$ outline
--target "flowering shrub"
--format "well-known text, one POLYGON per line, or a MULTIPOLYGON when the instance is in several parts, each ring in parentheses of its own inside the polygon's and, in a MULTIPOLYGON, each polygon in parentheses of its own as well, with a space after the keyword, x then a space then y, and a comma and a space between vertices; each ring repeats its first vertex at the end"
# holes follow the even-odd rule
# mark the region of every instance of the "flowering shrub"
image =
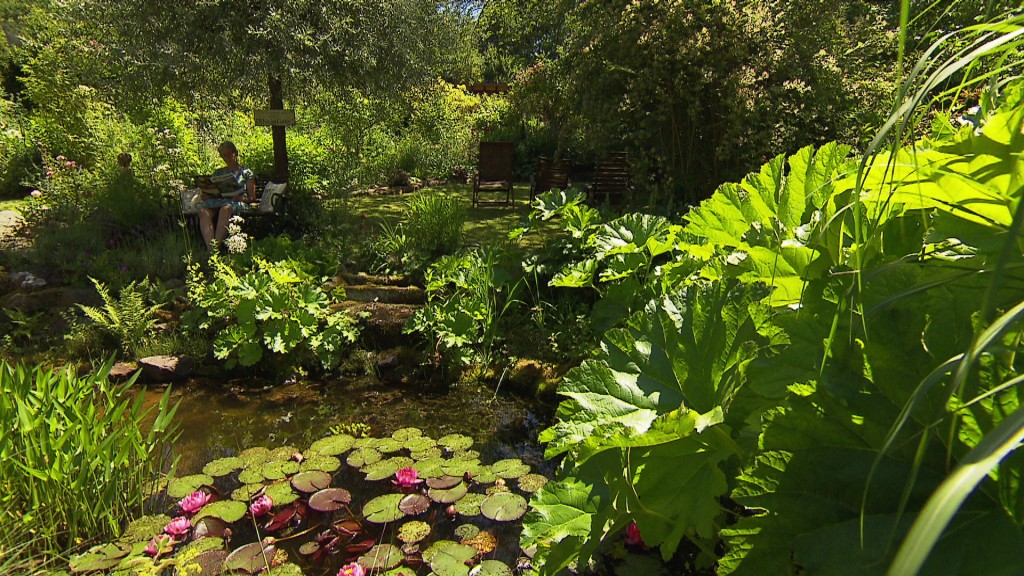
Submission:
POLYGON ((29 224, 38 224, 52 221, 64 223, 76 223, 81 221, 90 213, 93 206, 93 191, 97 189, 99 180, 95 174, 82 168, 77 162, 62 155, 51 157, 43 155, 44 172, 43 177, 36 185, 36 189, 29 195, 27 208, 24 214, 29 224))

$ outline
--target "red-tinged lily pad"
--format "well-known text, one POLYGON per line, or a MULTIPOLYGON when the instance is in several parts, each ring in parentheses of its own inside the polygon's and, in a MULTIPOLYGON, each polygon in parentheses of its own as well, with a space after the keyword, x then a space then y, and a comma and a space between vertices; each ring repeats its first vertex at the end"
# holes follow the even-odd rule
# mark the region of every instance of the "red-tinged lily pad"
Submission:
POLYGON ((466 495, 468 491, 468 486, 461 482, 454 487, 446 489, 436 489, 432 488, 428 490, 428 496, 433 500, 440 503, 449 504, 457 501, 466 495))
POLYGON ((469 572, 469 566, 465 563, 476 557, 478 553, 476 549, 462 544, 452 544, 439 549, 434 553, 429 561, 430 567, 437 576, 467 576, 469 572))
POLYGON ((513 493, 503 492, 505 493, 498 493, 487 496, 481 504, 481 511, 484 516, 493 520, 500 521, 510 521, 519 519, 524 515, 527 509, 527 501, 523 497, 513 493))
POLYGON ((265 493, 271 500, 275 506, 281 506, 293 503, 299 498, 299 495, 293 491, 291 483, 287 481, 282 481, 268 486, 265 493))
POLYGON ((337 456, 347 451, 352 447, 355 440, 352 436, 345 434, 324 437, 312 443, 308 452, 323 455, 337 456))
POLYGON ((341 467, 341 462, 337 457, 328 455, 317 455, 309 458, 300 463, 299 468, 300 472, 314 471, 329 472, 333 472, 341 467))
POLYGON ((246 503, 233 500, 224 500, 205 505, 191 520, 194 527, 199 520, 208 517, 217 518, 229 524, 238 521, 244 516, 247 509, 246 503))
POLYGON ((357 563, 368 570, 387 570, 395 567, 403 560, 405 556, 399 548, 391 544, 381 544, 375 546, 362 556, 358 557, 357 563))
POLYGON ((196 474, 173 479, 169 484, 167 490, 168 496, 175 499, 183 498, 204 486, 213 486, 214 482, 214 478, 205 474, 196 474))
POLYGON ((380 452, 372 448, 362 448, 351 451, 346 460, 348 465, 357 468, 361 468, 367 465, 372 464, 382 459, 382 456, 380 452))
POLYGON ((194 527, 193 537, 199 540, 219 539, 224 538, 228 535, 229 531, 228 523, 219 518, 210 516, 199 519, 199 521, 193 523, 194 527))
POLYGON ((346 552, 351 555, 358 554, 362 554, 372 549, 376 545, 376 541, 373 539, 366 539, 359 542, 349 543, 346 547, 346 552))
POLYGON ((411 439, 423 437, 423 433, 421 429, 412 427, 407 427, 395 431, 391 436, 394 440, 403 443, 411 439))
POLYGON ((530 466, 517 459, 505 459, 491 464, 491 470, 498 476, 507 479, 517 478, 530 473, 530 466))
POLYGON ((302 472, 291 479, 292 487, 302 493, 311 494, 329 487, 332 479, 331 475, 323 471, 316 470, 314 471, 302 472))
POLYGON ((80 573, 104 570, 115 566, 120 563, 121 559, 129 555, 132 550, 132 546, 120 543, 110 543, 92 547, 86 552, 71 559, 69 569, 75 573, 80 573))
POLYGON ((288 506, 274 514, 270 521, 265 525, 265 530, 272 532, 279 530, 290 523, 295 518, 298 513, 297 507, 293 506, 288 506))
POLYGON ((469 493, 454 504, 457 512, 462 515, 467 516, 476 516, 481 513, 480 506, 487 496, 475 493, 469 493))
POLYGON ((400 501, 398 507, 405 515, 412 516, 420 514, 429 509, 431 501, 428 497, 422 494, 407 494, 400 501))
POLYGON ((442 489, 448 489, 460 484, 464 479, 460 476, 443 476, 441 477, 428 479, 426 483, 429 488, 442 489))
POLYGON ((351 502, 351 494, 346 490, 342 488, 329 488, 319 491, 311 496, 308 503, 310 508, 322 512, 332 512, 343 508, 351 502))
POLYGON ((411 467, 414 462, 410 457, 398 456, 379 461, 363 467, 361 471, 366 474, 366 481, 373 481, 382 480, 393 476, 399 469, 411 467))
POLYGON ((478 565, 470 569, 468 576, 513 576, 513 572, 511 568, 503 562, 496 560, 485 560, 478 565))
POLYGON ((460 434, 451 434, 438 439, 438 444, 445 447, 451 452, 455 452, 468 449, 473 445, 474 441, 471 437, 460 434))
POLYGON ((431 532, 431 525, 422 521, 415 520, 407 522, 400 527, 397 536, 399 540, 407 544, 419 542, 426 538, 431 532))
POLYGON ((367 521, 379 524, 393 522, 401 518, 405 515, 403 511, 398 508, 401 501, 405 496, 404 494, 387 494, 375 498, 366 503, 363 508, 363 515, 367 521))
POLYGON ((222 477, 242 468, 245 466, 245 460, 239 457, 225 457, 210 462, 204 466, 203 473, 213 477, 222 477))
POLYGON ((254 574, 261 570, 266 568, 265 556, 272 559, 277 549, 272 545, 263 546, 261 542, 255 542, 244 545, 233 551, 225 560, 223 566, 224 572, 229 573, 232 571, 240 571, 246 574, 254 574))

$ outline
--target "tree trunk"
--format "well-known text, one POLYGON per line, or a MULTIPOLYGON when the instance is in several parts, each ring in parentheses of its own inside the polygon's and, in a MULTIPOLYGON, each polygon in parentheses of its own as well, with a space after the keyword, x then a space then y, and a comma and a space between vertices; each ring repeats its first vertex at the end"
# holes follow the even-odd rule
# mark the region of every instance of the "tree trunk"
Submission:
MULTIPOLYGON (((272 176, 272 181, 283 182, 289 179, 288 159, 286 143, 286 139, 285 126, 272 126, 272 137, 274 157, 274 168, 272 176)), ((283 102, 281 82, 278 77, 271 75, 269 78, 270 98, 269 109, 283 109, 283 102)))

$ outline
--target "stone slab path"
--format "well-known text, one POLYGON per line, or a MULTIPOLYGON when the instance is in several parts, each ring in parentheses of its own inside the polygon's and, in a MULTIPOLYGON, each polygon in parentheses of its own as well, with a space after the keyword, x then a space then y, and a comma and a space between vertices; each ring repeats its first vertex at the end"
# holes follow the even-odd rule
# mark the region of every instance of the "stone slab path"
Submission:
POLYGON ((13 236, 18 228, 22 225, 23 219, 19 212, 11 210, 2 210, 0 213, 0 238, 3 238, 13 236))

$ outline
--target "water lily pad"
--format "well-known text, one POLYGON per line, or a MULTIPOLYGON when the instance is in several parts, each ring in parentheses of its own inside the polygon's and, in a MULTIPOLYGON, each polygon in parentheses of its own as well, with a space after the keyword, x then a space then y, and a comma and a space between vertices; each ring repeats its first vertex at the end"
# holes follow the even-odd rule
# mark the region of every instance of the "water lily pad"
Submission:
POLYGON ((299 468, 300 472, 312 471, 333 472, 337 470, 341 467, 341 462, 336 456, 322 455, 315 455, 305 460, 299 464, 299 468))
POLYGON ((429 562, 438 551, 448 546, 460 544, 459 543, 451 540, 438 540, 424 550, 421 556, 425 562, 429 562))
POLYGON ((461 483, 463 480, 461 476, 444 476, 440 477, 427 479, 426 483, 429 488, 444 489, 451 488, 461 483))
POLYGON ((484 555, 489 554, 494 551, 497 545, 497 539, 493 533, 486 531, 480 531, 472 537, 463 540, 462 544, 468 545, 477 550, 479 554, 484 555))
POLYGON ((207 516, 194 523, 193 537, 194 541, 203 540, 209 540, 227 538, 231 535, 228 524, 222 520, 211 516, 207 516))
POLYGON ((532 493, 539 490, 549 482, 548 478, 539 474, 528 474, 521 476, 518 480, 518 486, 521 491, 532 493))
POLYGON ((266 490, 266 495, 270 497, 275 506, 280 505, 286 505, 294 502, 300 497, 297 493, 293 491, 291 483, 287 481, 283 481, 268 486, 266 490))
POLYGON ((225 476, 245 466, 245 460, 239 457, 225 457, 210 462, 204 466, 203 473, 214 477, 225 476))
POLYGON ((281 480, 288 476, 295 474, 299 472, 299 463, 292 460, 273 460, 264 464, 260 470, 265 479, 270 480, 281 480))
POLYGON ((251 447, 238 454, 238 457, 243 459, 248 467, 253 467, 272 459, 270 450, 264 447, 251 447))
POLYGON ((456 502, 467 494, 469 488, 465 483, 461 482, 449 489, 438 489, 432 488, 428 490, 428 496, 433 500, 440 503, 448 504, 456 502))
POLYGON ((399 442, 405 442, 413 438, 418 438, 423 437, 422 429, 411 427, 396 430, 391 436, 393 439, 399 442))
POLYGON ((420 436, 407 439, 402 441, 403 447, 412 452, 422 451, 431 448, 438 448, 436 440, 427 436, 420 436))
POLYGON ((387 494, 375 498, 366 503, 363 508, 363 515, 367 521, 375 523, 383 523, 394 522, 405 515, 399 507, 400 502, 406 496, 403 494, 387 494))
MULTIPOLYGON (((212 576, 221 574, 223 564, 229 554, 227 550, 207 550, 188 560, 182 560, 179 554, 176 560, 178 563, 175 567, 175 576, 212 576)), ((120 574, 119 571, 114 574, 120 574)), ((134 574, 137 572, 128 572, 134 574)))
POLYGON ((487 488, 486 493, 488 496, 490 495, 502 493, 508 493, 512 490, 506 485, 495 485, 487 488))
POLYGON ((451 452, 455 452, 469 448, 473 445, 474 441, 471 437, 460 434, 451 434, 439 438, 437 442, 451 452))
POLYGON ((414 460, 419 461, 436 459, 440 460, 443 453, 440 447, 435 446, 431 446, 426 448, 410 452, 410 457, 414 460))
POLYGON ((204 486, 212 486, 214 482, 214 478, 205 474, 196 474, 173 479, 169 484, 167 490, 168 496, 175 499, 183 498, 204 486))
POLYGON ((283 446, 275 449, 270 452, 271 458, 275 460, 287 460, 292 459, 293 455, 302 452, 297 447, 291 446, 283 446))
POLYGON ((234 500, 222 500, 204 506, 196 515, 192 517, 192 524, 194 527, 200 519, 207 517, 217 518, 227 523, 232 523, 241 519, 245 514, 248 508, 247 503, 234 500))
POLYGON ((454 452, 451 456, 451 460, 478 460, 480 457, 480 453, 476 450, 468 449, 466 450, 461 450, 454 452))
POLYGON ((492 470, 490 466, 485 465, 481 465, 475 473, 472 478, 473 481, 479 484, 490 484, 496 481, 498 477, 492 470))
POLYGON ((355 440, 352 436, 345 434, 340 434, 322 438, 312 443, 308 452, 314 452, 321 455, 326 455, 337 456, 347 451, 352 447, 355 440))
POLYGON ((253 483, 251 484, 246 484, 233 491, 231 495, 232 500, 247 502, 266 487, 261 483, 253 483))
POLYGON ((319 491, 311 496, 308 503, 310 508, 322 512, 331 512, 341 509, 351 502, 351 494, 346 490, 342 488, 329 488, 319 491))
POLYGON ((470 569, 468 576, 513 576, 514 573, 510 567, 503 562, 496 560, 485 560, 478 565, 470 569))
POLYGON ((264 546, 259 542, 255 542, 241 546, 233 551, 225 560, 223 566, 224 573, 230 573, 234 570, 240 571, 247 574, 253 574, 266 567, 264 555, 268 558, 272 558, 276 552, 276 548, 272 545, 264 546))
POLYGON ((272 567, 269 572, 266 573, 266 576, 303 576, 302 570, 298 565, 291 563, 285 563, 272 567))
POLYGON ((353 441, 352 448, 363 448, 371 446, 377 439, 372 437, 365 436, 363 437, 357 438, 353 441))
POLYGON ((484 516, 493 520, 500 521, 510 521, 519 519, 525 514, 527 507, 527 501, 522 496, 512 493, 499 493, 490 495, 486 498, 481 505, 481 511, 484 516))
POLYGON ((303 544, 299 547, 298 552, 303 555, 310 555, 318 551, 321 547, 319 543, 315 541, 310 541, 303 544))
POLYGON ((399 508, 405 515, 412 516, 420 514, 426 511, 429 507, 431 502, 429 498, 422 494, 408 494, 403 497, 399 503, 399 508))
POLYGON ((299 473, 291 479, 292 487, 302 493, 310 494, 329 487, 332 479, 331 475, 324 471, 314 470, 299 473))
POLYGON ((419 477, 428 479, 442 476, 441 466, 445 461, 440 458, 433 458, 417 461, 411 466, 416 469, 419 477))
POLYGON ((431 525, 425 522, 417 520, 413 520, 405 523, 399 529, 397 537, 401 541, 408 544, 419 542, 426 538, 431 533, 431 525))
POLYGON ((246 468, 239 473, 238 480, 244 484, 253 484, 262 483, 264 479, 264 476, 260 467, 255 468, 246 468))
POLYGON ((154 537, 162 533, 163 529, 171 519, 168 515, 162 514, 158 515, 146 515, 132 521, 125 530, 120 539, 123 543, 147 542, 154 537))
POLYGON ((365 466, 360 470, 366 474, 366 480, 371 481, 381 480, 393 476, 400 469, 413 466, 414 461, 410 458, 402 456, 398 456, 376 462, 372 464, 365 466))
POLYGON ((506 459, 493 463, 491 466, 492 471, 498 476, 507 479, 518 478, 526 474, 530 473, 530 466, 525 464, 520 459, 506 459))
POLYGON ((429 562, 430 567, 437 576, 468 576, 469 568, 465 563, 477 556, 477 551, 472 547, 460 544, 452 544, 439 549, 432 556, 429 562))
POLYGON ((459 537, 460 540, 468 540, 480 533, 480 528, 472 524, 462 524, 455 528, 454 534, 459 537))
POLYGON ((175 557, 179 563, 179 565, 195 557, 204 552, 215 550, 222 550, 225 546, 225 539, 217 537, 205 537, 193 540, 181 548, 176 552, 175 557))
POLYGON ((132 546, 122 543, 107 543, 90 548, 87 552, 72 558, 69 565, 71 572, 80 573, 103 570, 113 567, 120 563, 121 559, 129 555, 132 550, 132 546))
POLYGON ((481 464, 479 460, 474 459, 472 460, 450 460, 442 465, 442 470, 446 475, 462 477, 467 473, 474 475, 479 472, 481 464))
POLYGON ((405 556, 399 548, 391 544, 379 544, 370 549, 365 555, 361 556, 357 559, 357 563, 368 570, 387 570, 395 567, 403 560, 405 556))
POLYGON ((402 443, 392 438, 385 438, 379 439, 367 446, 371 447, 382 453, 392 453, 401 450, 403 447, 402 443))
POLYGON ((346 460, 348 465, 357 468, 361 468, 367 465, 372 464, 382 459, 382 454, 378 451, 372 448, 359 448, 352 451, 348 456, 346 460))
POLYGON ((486 496, 482 494, 473 493, 469 493, 455 503, 456 511, 460 514, 466 516, 478 516, 481 512, 480 507, 486 496))

